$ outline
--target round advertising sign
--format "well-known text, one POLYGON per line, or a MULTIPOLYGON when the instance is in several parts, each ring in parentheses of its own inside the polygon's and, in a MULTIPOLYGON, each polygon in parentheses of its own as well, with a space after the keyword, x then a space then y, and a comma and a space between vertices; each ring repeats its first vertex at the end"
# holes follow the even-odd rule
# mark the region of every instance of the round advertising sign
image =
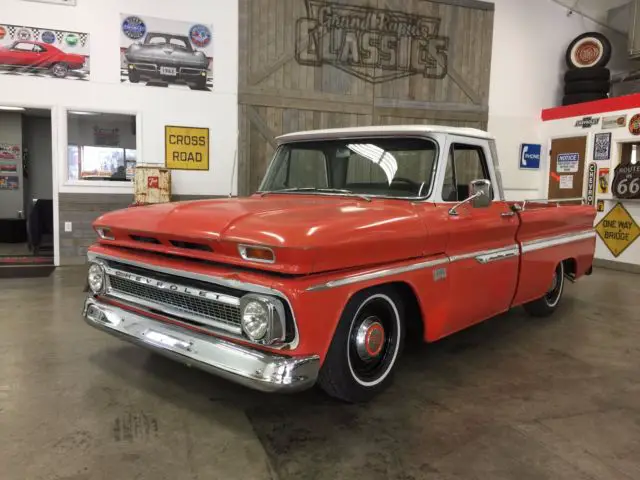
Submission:
POLYGON ((66 42, 68 46, 76 46, 79 40, 79 37, 75 34, 70 34, 66 36, 65 41, 66 42))
POLYGON ((634 135, 640 135, 640 114, 636 114, 630 119, 629 124, 629 131, 634 135))
POLYGON ((189 32, 189 36, 193 44, 198 47, 203 48, 209 45, 212 38, 212 34, 210 30, 207 26, 200 24, 192 26, 189 32))
POLYGON ((48 44, 52 44, 56 42, 56 38, 55 34, 51 31, 44 31, 41 36, 43 42, 48 44))
POLYGON ((129 38, 133 40, 138 40, 142 38, 146 33, 147 29, 146 25, 143 20, 138 17, 134 16, 129 16, 123 21, 122 26, 122 32, 129 38))
POLYGON ((32 35, 30 31, 24 28, 23 28, 17 31, 17 38, 22 41, 26 41, 31 40, 32 35))
POLYGON ((1 26, 0 27, 0 40, 5 38, 7 32, 5 28, 1 26))

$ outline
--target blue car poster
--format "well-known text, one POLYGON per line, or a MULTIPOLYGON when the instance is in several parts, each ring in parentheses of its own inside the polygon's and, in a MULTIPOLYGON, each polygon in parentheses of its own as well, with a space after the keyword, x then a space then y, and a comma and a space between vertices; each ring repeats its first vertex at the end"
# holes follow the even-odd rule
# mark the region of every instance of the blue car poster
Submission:
POLYGON ((121 83, 199 91, 213 91, 213 26, 196 21, 187 22, 130 14, 120 14, 120 75, 121 83))

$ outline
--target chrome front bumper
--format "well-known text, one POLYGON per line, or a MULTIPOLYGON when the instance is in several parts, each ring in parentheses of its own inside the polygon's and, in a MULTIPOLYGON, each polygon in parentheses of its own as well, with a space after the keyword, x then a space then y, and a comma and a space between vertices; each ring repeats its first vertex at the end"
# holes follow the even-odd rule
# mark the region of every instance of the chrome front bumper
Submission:
POLYGON ((189 330, 157 321, 99 301, 93 297, 88 297, 83 308, 83 318, 91 326, 180 362, 200 369, 254 389, 267 392, 291 392, 303 390, 312 386, 317 379, 319 368, 319 356, 291 357, 263 352, 210 336, 196 333, 189 330))

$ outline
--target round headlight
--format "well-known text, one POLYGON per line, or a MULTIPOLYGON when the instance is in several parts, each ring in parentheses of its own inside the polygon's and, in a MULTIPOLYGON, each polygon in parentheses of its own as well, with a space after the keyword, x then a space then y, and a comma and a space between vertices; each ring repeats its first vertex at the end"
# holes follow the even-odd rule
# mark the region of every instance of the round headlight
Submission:
POLYGON ((246 303, 242 312, 242 317, 241 321, 243 330, 248 336, 251 339, 255 341, 264 338, 268 329, 269 317, 269 313, 266 306, 262 303, 258 301, 253 300, 246 303))
POLYGON ((96 263, 92 263, 89 268, 88 273, 88 282, 89 286, 93 293, 99 293, 103 290, 105 283, 105 274, 104 269, 101 264, 96 263))

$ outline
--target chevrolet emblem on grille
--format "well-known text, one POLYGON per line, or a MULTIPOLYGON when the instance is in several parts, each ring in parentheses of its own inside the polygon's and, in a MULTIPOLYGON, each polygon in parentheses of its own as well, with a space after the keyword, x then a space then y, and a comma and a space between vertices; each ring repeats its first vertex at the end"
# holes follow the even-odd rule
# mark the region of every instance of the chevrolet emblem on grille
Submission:
POLYGON ((146 285, 159 289, 206 299, 228 304, 233 305, 239 305, 239 298, 190 287, 174 283, 167 282, 136 274, 115 269, 107 268, 107 273, 127 280, 146 285))

